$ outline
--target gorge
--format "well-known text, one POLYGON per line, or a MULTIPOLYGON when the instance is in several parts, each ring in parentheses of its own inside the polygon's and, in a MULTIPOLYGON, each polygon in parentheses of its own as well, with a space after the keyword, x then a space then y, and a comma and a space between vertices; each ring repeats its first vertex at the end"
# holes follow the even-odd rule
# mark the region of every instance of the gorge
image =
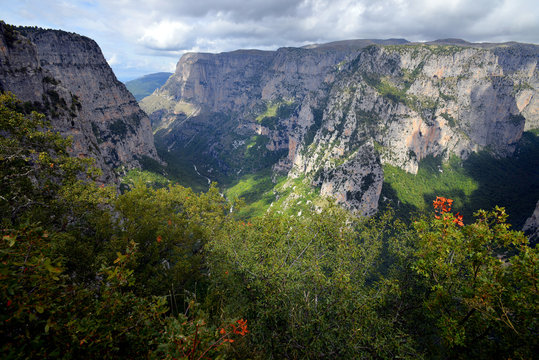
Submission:
POLYGON ((8 359, 426 359, 529 359, 537 353, 539 247, 539 166, 538 45, 518 43, 469 43, 455 38, 416 44, 403 39, 343 41, 270 51, 246 50, 218 53, 185 53, 171 75, 160 73, 129 83, 148 95, 139 102, 117 78, 94 40, 66 31, 0 25, 0 352, 8 359))
MULTIPOLYGON (((428 43, 410 43, 405 40, 356 40, 271 51, 242 50, 217 54, 191 53, 184 55, 177 64, 176 71, 161 88, 139 102, 152 120, 157 145, 168 160, 182 158, 184 169, 195 164, 203 175, 232 187, 250 174, 264 174, 273 178, 274 186, 283 175, 287 180, 278 188, 267 185, 256 200, 267 196, 265 207, 278 203, 285 206, 304 198, 330 196, 342 205, 363 215, 372 215, 379 207, 383 187, 389 185, 383 169, 416 174, 422 161, 436 158, 440 173, 451 158, 460 163, 474 154, 488 154, 493 159, 508 159, 515 155, 525 131, 531 133, 539 127, 538 77, 537 64, 539 49, 536 45, 514 43, 494 44, 476 44, 454 39, 441 40, 428 43)), ((528 203, 527 215, 532 214, 534 203, 528 203)), ((536 185, 532 190, 534 198, 539 196, 536 185)), ((537 181, 536 170, 531 176, 537 181)))
MULTIPOLYGON (((537 45, 515 43, 475 44, 453 38, 427 43, 411 43, 404 39, 343 41, 270 51, 242 50, 218 54, 188 53, 181 58, 174 73, 161 88, 140 101, 141 110, 132 96, 115 77, 96 43, 86 37, 60 31, 13 27, 1 23, 0 85, 2 90, 11 91, 29 106, 46 114, 54 129, 73 138, 72 155, 96 158, 96 165, 104 171, 103 182, 118 182, 122 174, 148 161, 162 173, 176 176, 176 181, 199 190, 207 188, 210 179, 221 184, 227 195, 245 197, 249 205, 245 213, 259 213, 270 208, 296 213, 305 207, 317 207, 326 196, 361 215, 372 215, 381 207, 390 206, 421 210, 421 203, 412 203, 403 196, 408 190, 401 179, 417 174, 421 163, 436 163, 428 178, 442 177, 454 173, 469 188, 463 189, 450 184, 446 195, 456 198, 461 207, 474 207, 478 203, 466 204, 466 199, 483 197, 478 190, 480 181, 459 170, 469 158, 481 154, 496 162, 530 153, 539 124, 537 45), (158 158, 151 127, 161 156, 168 166, 158 158)), ((533 155, 528 173, 521 175, 529 193, 514 223, 521 227, 533 211, 539 192, 533 155)), ((537 229, 531 217, 526 229, 537 229)))

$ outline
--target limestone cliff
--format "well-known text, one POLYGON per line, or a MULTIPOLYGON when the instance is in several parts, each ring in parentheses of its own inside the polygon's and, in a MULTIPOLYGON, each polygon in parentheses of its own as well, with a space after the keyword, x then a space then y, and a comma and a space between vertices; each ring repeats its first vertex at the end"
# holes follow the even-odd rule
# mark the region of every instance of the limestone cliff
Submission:
POLYGON ((142 102, 142 106, 150 115, 160 143, 177 156, 186 156, 210 177, 219 180, 219 175, 236 176, 272 165, 275 172, 285 173, 291 178, 304 178, 323 195, 330 195, 347 207, 368 215, 376 211, 383 180, 382 164, 390 164, 415 174, 421 160, 431 155, 448 159, 452 154, 464 158, 481 149, 500 157, 511 155, 524 130, 539 128, 538 77, 537 65, 539 46, 515 43, 497 44, 473 44, 460 41, 446 40, 425 44, 415 44, 395 40, 384 43, 369 41, 344 42, 300 48, 283 48, 274 52, 246 51, 218 54, 188 54, 180 59, 175 73, 164 86, 142 102), (196 156, 188 155, 194 148, 196 156))
POLYGON ((537 244, 539 240, 539 201, 538 201, 535 209, 532 215, 527 220, 523 228, 523 230, 528 236, 530 240, 533 244, 537 244))
POLYGON ((98 46, 93 40, 76 34, 53 30, 45 30, 34 28, 16 28, 0 23, 0 90, 12 92, 20 99, 45 114, 51 122, 53 128, 62 134, 73 138, 72 155, 95 158, 97 166, 103 170, 104 175, 102 180, 108 182, 115 181, 117 176, 114 170, 123 166, 127 168, 140 166, 138 161, 143 155, 158 160, 154 145, 150 122, 135 100, 122 83, 118 81, 103 56, 98 46))
POLYGON ((276 51, 243 50, 218 54, 189 53, 184 55, 177 64, 176 71, 163 87, 141 101, 141 107, 150 115, 156 135, 156 142, 182 161, 192 163, 203 175, 222 182, 238 176, 272 166, 278 171, 287 172, 291 168, 295 153, 312 121, 311 110, 305 99, 317 102, 316 92, 329 86, 334 80, 338 69, 356 56, 366 46, 376 43, 399 44, 406 40, 362 40, 318 45, 301 48, 282 48, 276 51))
MULTIPOLYGON (((355 159, 367 142, 374 146, 382 164, 387 163, 413 173, 417 172, 419 161, 430 155, 447 158, 453 154, 465 159, 473 151, 486 150, 498 156, 511 155, 525 127, 535 127, 538 109, 537 92, 539 85, 537 68, 538 50, 536 46, 514 45, 486 48, 468 46, 411 44, 398 46, 373 46, 364 50, 337 75, 328 96, 328 100, 323 113, 321 124, 312 143, 303 142, 296 152, 293 173, 315 173, 355 159)), ((342 191, 336 193, 343 203, 356 208, 353 201, 360 195, 361 181, 345 199, 342 191)), ((369 195, 372 200, 371 209, 376 209, 377 198, 369 195)), ((371 162, 372 174, 379 172, 375 162, 371 162)), ((365 172, 365 165, 356 169, 359 174, 365 172)), ((325 177, 325 182, 341 181, 325 177)))

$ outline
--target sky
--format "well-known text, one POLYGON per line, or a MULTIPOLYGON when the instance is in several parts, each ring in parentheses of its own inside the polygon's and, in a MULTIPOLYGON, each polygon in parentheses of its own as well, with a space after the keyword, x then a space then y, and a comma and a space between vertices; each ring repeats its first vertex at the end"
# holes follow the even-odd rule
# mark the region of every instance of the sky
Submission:
POLYGON ((0 0, 0 19, 9 24, 35 26, 70 31, 92 38, 99 44, 105 57, 119 79, 125 81, 151 73, 163 71, 173 72, 178 61, 184 52, 218 52, 246 49, 272 50, 286 46, 297 46, 341 40, 368 38, 374 39, 403 38, 412 41, 426 41, 444 38, 459 38, 475 42, 494 42, 515 41, 539 44, 539 1, 533 0, 266 0, 0 0))

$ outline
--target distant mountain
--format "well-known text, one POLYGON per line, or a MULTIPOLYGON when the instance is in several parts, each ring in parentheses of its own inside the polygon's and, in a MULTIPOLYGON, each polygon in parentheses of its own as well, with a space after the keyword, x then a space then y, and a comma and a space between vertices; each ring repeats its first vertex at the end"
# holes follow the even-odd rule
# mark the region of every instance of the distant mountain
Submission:
POLYGON ((164 85, 165 83, 172 74, 167 72, 161 72, 157 73, 149 74, 136 79, 129 81, 125 82, 127 89, 133 94, 137 101, 139 101, 143 98, 150 95, 158 88, 164 85))

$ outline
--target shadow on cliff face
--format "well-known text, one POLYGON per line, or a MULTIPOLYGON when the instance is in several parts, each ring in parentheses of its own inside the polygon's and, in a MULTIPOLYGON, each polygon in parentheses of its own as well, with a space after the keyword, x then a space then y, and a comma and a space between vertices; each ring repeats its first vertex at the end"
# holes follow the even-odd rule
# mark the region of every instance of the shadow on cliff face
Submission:
POLYGON ((467 174, 478 182, 479 186, 468 199, 466 207, 474 210, 481 209, 491 209, 496 205, 505 207, 509 217, 509 221, 517 230, 521 229, 526 219, 533 213, 536 203, 539 198, 539 136, 532 132, 525 132, 516 146, 516 150, 513 156, 505 158, 496 158, 485 152, 473 154, 463 163, 463 167, 467 174))
POLYGON ((395 210, 397 216, 406 220, 411 218, 415 214, 422 211, 429 213, 432 209, 432 201, 438 196, 444 196, 455 200, 453 211, 463 215, 466 223, 473 222, 473 213, 480 209, 490 210, 496 205, 504 207, 509 215, 509 221, 517 230, 521 229, 525 221, 533 212, 539 196, 539 135, 539 131, 524 133, 520 141, 516 144, 516 150, 512 157, 497 158, 486 151, 471 155, 467 160, 463 161, 453 158, 447 164, 442 164, 440 158, 428 158, 421 161, 417 175, 407 173, 402 170, 393 168, 384 183, 379 203, 381 211, 389 205, 395 210))

